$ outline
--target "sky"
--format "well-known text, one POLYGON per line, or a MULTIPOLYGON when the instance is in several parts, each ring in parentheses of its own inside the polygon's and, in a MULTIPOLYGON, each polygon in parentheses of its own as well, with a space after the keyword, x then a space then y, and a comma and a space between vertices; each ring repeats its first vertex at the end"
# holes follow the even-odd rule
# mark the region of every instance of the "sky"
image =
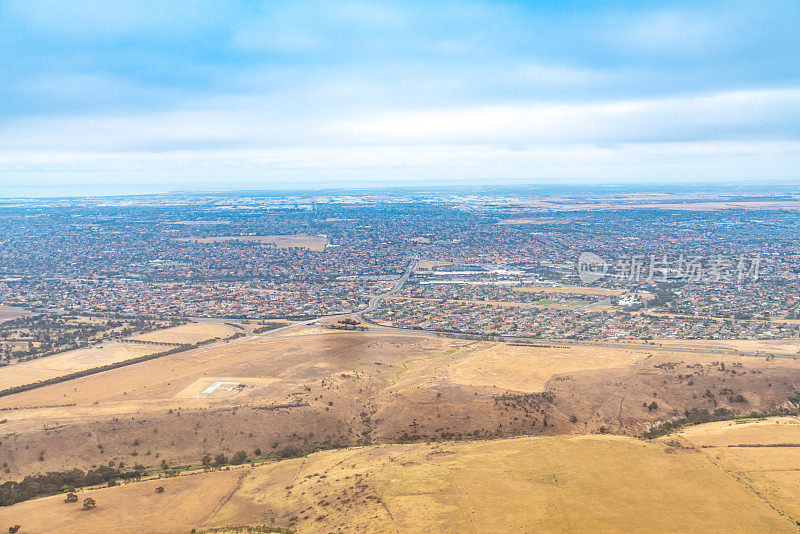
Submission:
POLYGON ((653 1, 451 2, 319 2, 75 0, 0 0, 0 195, 34 194, 45 191, 148 191, 441 184, 607 183, 800 182, 800 1, 657 2, 653 1))

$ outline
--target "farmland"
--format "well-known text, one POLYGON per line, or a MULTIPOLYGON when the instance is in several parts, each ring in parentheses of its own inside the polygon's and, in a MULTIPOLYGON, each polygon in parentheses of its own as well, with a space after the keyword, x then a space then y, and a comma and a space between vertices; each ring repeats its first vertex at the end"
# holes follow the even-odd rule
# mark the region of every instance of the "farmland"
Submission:
POLYGON ((64 504, 62 496, 48 497, 0 509, 0 521, 21 523, 27 532, 79 529, 84 532, 102 532, 112 525, 117 532, 138 532, 145 526, 151 532, 169 532, 237 525, 270 525, 290 528, 298 532, 340 531, 351 532, 421 532, 433 529, 441 532, 486 531, 588 532, 593 531, 723 532, 738 531, 795 532, 795 525, 695 449, 677 449, 658 443, 644 443, 628 438, 601 436, 563 436, 470 442, 372 446, 316 453, 307 457, 260 465, 79 492, 80 499, 91 495, 98 503, 96 509, 83 513, 76 504, 64 504), (154 491, 156 485, 165 488, 161 495, 154 491))
POLYGON ((103 344, 74 350, 5 367, 0 367, 0 390, 21 384, 27 384, 113 363, 119 362, 155 352, 160 349, 148 344, 126 343, 115 341, 110 341, 103 344))
POLYGON ((743 483, 768 501, 772 506, 800 525, 800 503, 797 498, 800 487, 800 453, 800 418, 770 418, 756 421, 738 421, 714 423, 688 428, 677 434, 678 438, 698 448, 717 465, 731 473, 743 483))
MULTIPOLYGON (((273 337, 268 333, 215 343, 141 363, 4 397, 0 402, 4 431, 2 458, 9 468, 3 476, 12 479, 40 469, 55 470, 64 465, 86 468, 101 462, 182 464, 196 462, 206 453, 252 450, 276 442, 280 450, 290 446, 305 451, 324 444, 353 445, 477 437, 497 437, 609 431, 638 436, 652 422, 694 409, 768 410, 785 404, 800 381, 800 360, 728 357, 726 366, 720 366, 719 355, 667 349, 656 351, 644 344, 618 348, 563 345, 537 346, 443 338, 422 334, 381 331, 349 332, 328 330, 315 325, 297 325, 273 337)), ((125 343, 129 351, 139 345, 125 343)))
POLYGON ((215 338, 225 338, 239 331, 236 327, 219 322, 195 322, 177 326, 158 330, 130 337, 131 340, 147 341, 160 343, 191 344, 215 338))

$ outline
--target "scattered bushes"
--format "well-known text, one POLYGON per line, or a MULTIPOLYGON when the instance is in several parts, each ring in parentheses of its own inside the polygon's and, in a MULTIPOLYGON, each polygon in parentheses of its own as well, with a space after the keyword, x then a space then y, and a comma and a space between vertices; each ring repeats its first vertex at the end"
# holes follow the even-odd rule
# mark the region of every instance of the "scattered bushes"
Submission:
POLYGON ((40 496, 56 494, 62 491, 64 487, 74 488, 95 485, 112 481, 120 475, 120 471, 114 468, 102 466, 85 472, 79 469, 74 469, 67 471, 27 476, 20 482, 8 481, 0 485, 0 506, 7 506, 40 496))

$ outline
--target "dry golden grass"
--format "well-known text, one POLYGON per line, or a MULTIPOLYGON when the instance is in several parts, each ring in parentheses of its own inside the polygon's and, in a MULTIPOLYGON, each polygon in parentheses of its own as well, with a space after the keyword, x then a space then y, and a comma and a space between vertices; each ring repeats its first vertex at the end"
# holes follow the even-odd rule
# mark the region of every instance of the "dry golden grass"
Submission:
POLYGON ((513 291, 539 293, 556 293, 577 294, 588 295, 611 296, 623 295, 629 291, 622 289, 610 289, 597 287, 583 286, 558 286, 554 287, 550 286, 516 286, 512 288, 513 291))
POLYGON ((677 435, 698 447, 717 464, 739 477, 743 483, 759 493, 776 508, 800 524, 800 501, 797 497, 800 492, 800 418, 772 418, 756 421, 727 421, 687 428, 677 435), (742 447, 736 445, 750 445, 742 447))
POLYGON ((627 368, 647 356, 644 352, 621 349, 575 346, 567 348, 550 348, 514 346, 507 344, 497 344, 477 350, 462 360, 449 366, 448 375, 452 382, 463 385, 496 387, 501 389, 528 393, 542 391, 546 382, 555 375, 571 372, 615 368, 627 368))
POLYGON ((0 389, 26 384, 96 367, 126 360, 161 351, 164 348, 146 344, 127 343, 117 342, 106 342, 101 345, 69 351, 24 362, 0 368, 0 389))
POLYGON ((81 493, 81 498, 90 493, 99 503, 96 510, 84 513, 58 496, 31 501, 0 509, 0 522, 21 524, 24 532, 141 532, 170 532, 234 525, 270 524, 307 532, 525 532, 796 532, 795 527, 739 482, 714 465, 701 453, 688 449, 670 450, 660 444, 609 436, 562 436, 454 443, 373 446, 316 453, 308 457, 260 466, 142 483, 81 493), (156 484, 166 487, 163 495, 154 493, 156 484))
POLYGON ((4 529, 6 525, 21 524, 20 534, 85 532, 83 533, 164 533, 187 532, 204 523, 235 489, 245 472, 241 470, 215 472, 212 476, 198 475, 141 482, 110 488, 79 491, 79 503, 65 503, 63 494, 17 504, 11 507, 0 508, 0 524, 4 529), (95 509, 87 511, 81 509, 82 501, 90 496, 98 503, 95 509), (155 487, 164 486, 164 493, 155 493, 155 487))
POLYGON ((0 322, 25 316, 32 315, 29 311, 24 309, 10 306, 0 305, 0 322))
POLYGON ((320 251, 324 250, 327 244, 327 237, 319 236, 299 235, 277 235, 255 236, 223 236, 199 238, 200 237, 180 238, 177 240, 204 243, 213 243, 237 241, 246 242, 267 243, 276 245, 279 248, 299 247, 314 251, 320 251))
POLYGON ((780 354, 796 354, 800 353, 800 339, 762 340, 680 340, 665 339, 657 341, 657 344, 667 347, 684 348, 693 348, 691 349, 703 348, 722 349, 749 352, 764 352, 780 354))
POLYGON ((453 263, 448 261, 424 260, 422 260, 417 263, 415 270, 420 271, 428 270, 432 270, 437 267, 444 266, 453 265, 453 263))
POLYGON ((255 388, 260 388, 277 381, 277 378, 249 377, 220 377, 204 377, 197 380, 176 394, 174 398, 197 399, 201 399, 241 397, 245 396, 253 392, 255 388), (243 387, 233 387, 241 384, 243 387))
POLYGON ((225 338, 235 333, 239 330, 223 323, 209 322, 204 322, 200 323, 190 323, 133 336, 129 339, 138 340, 171 343, 183 343, 190 344, 214 338, 225 338))

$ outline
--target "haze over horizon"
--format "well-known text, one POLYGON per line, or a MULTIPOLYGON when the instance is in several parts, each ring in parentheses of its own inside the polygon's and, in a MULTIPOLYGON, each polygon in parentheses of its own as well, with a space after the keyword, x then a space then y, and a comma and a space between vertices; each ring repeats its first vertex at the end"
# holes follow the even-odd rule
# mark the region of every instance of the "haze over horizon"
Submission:
POLYGON ((268 4, 259 2, 73 2, 67 11, 59 2, 0 1, 0 40, 5 52, 0 75, 0 196, 37 195, 58 192, 104 193, 344 186, 517 183, 639 183, 710 182, 786 183, 800 181, 800 6, 794 1, 738 2, 622 2, 601 6, 586 2, 471 2, 467 3, 365 2, 268 4))

